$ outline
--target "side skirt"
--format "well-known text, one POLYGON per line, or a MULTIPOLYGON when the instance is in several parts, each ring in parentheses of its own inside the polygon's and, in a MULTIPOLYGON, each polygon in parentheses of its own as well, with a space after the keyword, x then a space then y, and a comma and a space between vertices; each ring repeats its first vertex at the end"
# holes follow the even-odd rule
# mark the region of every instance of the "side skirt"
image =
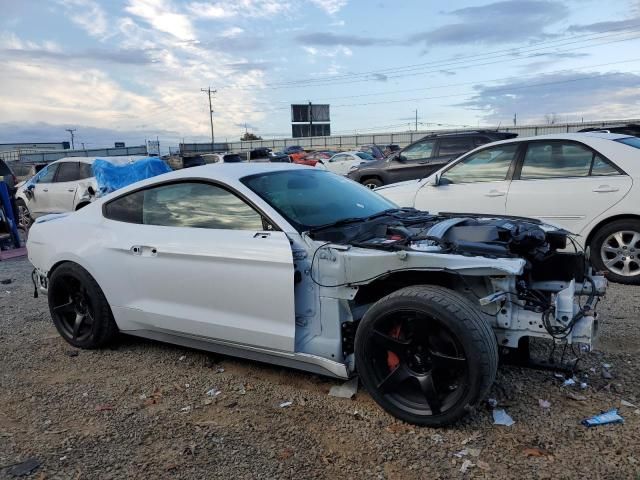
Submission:
POLYGON ((198 337, 179 334, 173 332, 142 330, 121 331, 125 334, 145 338, 196 349, 282 366, 306 371, 321 375, 344 379, 350 378, 350 374, 345 364, 329 360, 318 356, 302 353, 293 353, 267 349, 198 337))

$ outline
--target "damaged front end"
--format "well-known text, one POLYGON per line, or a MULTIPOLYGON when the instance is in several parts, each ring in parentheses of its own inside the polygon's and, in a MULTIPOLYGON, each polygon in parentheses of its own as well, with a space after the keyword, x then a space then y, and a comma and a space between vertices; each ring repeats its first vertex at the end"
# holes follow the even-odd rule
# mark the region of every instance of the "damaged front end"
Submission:
POLYGON ((412 276, 412 282, 428 282, 434 279, 463 294, 481 311, 492 326, 500 346, 516 348, 523 337, 543 337, 591 348, 597 334, 596 305, 608 286, 604 277, 593 273, 586 254, 579 250, 570 233, 531 219, 509 217, 470 215, 433 215, 412 209, 398 209, 357 221, 347 221, 314 229, 307 234, 310 241, 323 243, 318 247, 312 263, 319 277, 316 282, 323 287, 350 289, 357 302, 356 291, 374 283, 392 281, 405 272, 424 272, 423 277, 412 276))

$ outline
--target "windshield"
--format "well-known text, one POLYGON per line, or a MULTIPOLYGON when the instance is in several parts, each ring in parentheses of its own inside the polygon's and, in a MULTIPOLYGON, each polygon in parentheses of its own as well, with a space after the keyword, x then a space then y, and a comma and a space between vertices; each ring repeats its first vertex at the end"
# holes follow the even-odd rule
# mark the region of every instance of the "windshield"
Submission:
POLYGON ((632 147, 640 149, 640 138, 636 137, 627 137, 629 138, 624 138, 616 140, 615 141, 628 145, 632 147))
POLYGON ((359 152, 355 154, 357 155, 357 156, 365 160, 370 160, 368 161, 375 160, 375 159, 371 154, 364 152, 359 152))
POLYGON ((283 216, 299 231, 306 231, 312 228, 333 223, 350 218, 365 218, 390 209, 397 208, 394 204, 366 187, 325 170, 310 169, 304 169, 262 173, 240 179, 243 183, 283 216))

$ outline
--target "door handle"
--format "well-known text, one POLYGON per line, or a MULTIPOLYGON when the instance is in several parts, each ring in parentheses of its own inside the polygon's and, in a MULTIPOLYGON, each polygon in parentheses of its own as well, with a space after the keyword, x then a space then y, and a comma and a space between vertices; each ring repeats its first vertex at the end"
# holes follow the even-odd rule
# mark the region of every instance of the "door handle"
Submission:
POLYGON ((270 235, 270 233, 268 232, 258 232, 254 234, 253 238, 268 238, 270 235))
POLYGON ((67 191, 72 193, 73 191, 74 193, 75 189, 68 189, 67 191))
POLYGON ((496 197, 505 196, 506 194, 506 192, 493 189, 486 193, 485 192, 485 196, 490 197, 496 197))
POLYGON ((43 192, 48 192, 48 189, 43 189, 43 192))
POLYGON ((130 247, 130 251, 133 255, 140 256, 157 256, 158 251, 156 247, 147 246, 141 245, 134 245, 130 247))
POLYGON ((616 187, 612 187, 608 185, 600 185, 600 186, 594 189, 593 188, 593 192, 599 193, 603 193, 616 192, 620 190, 616 187))

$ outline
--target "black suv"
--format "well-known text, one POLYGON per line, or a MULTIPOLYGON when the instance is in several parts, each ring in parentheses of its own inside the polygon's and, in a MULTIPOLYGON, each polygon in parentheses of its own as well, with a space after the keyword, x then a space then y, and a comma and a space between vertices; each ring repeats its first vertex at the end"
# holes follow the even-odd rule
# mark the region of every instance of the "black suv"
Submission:
POLYGON ((426 177, 459 156, 477 147, 491 142, 513 138, 518 135, 514 133, 491 131, 466 131, 468 132, 436 134, 426 136, 384 159, 366 163, 347 175, 352 179, 371 188, 376 188, 383 185, 426 177))

